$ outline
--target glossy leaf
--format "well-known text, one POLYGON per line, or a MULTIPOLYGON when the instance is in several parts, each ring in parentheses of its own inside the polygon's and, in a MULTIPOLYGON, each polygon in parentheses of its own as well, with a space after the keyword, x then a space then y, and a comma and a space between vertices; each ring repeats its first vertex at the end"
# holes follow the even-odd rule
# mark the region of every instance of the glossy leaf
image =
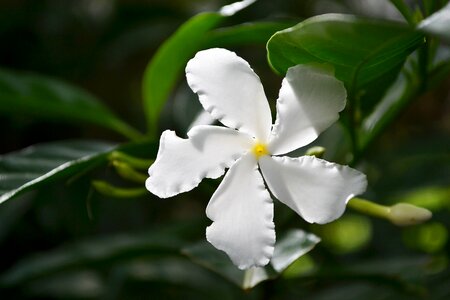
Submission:
POLYGON ((316 244, 320 242, 319 238, 313 234, 307 233, 302 230, 290 230, 277 241, 271 261, 265 268, 253 268, 243 271, 234 266, 226 254, 216 249, 211 245, 205 241, 184 249, 183 253, 200 265, 217 273, 244 289, 250 289, 263 281, 278 277, 284 270, 300 257, 314 248, 316 244))
POLYGON ((308 19, 291 28, 276 33, 268 42, 268 58, 271 65, 279 73, 284 74, 289 67, 299 64, 316 63, 325 63, 334 66, 336 77, 344 82, 349 93, 353 97, 360 97, 362 110, 370 111, 397 75, 407 56, 423 43, 423 35, 400 23, 370 20, 348 15, 336 14, 327 14, 308 19))
POLYGON ((142 87, 143 91, 144 107, 147 119, 148 129, 152 135, 156 134, 158 121, 160 113, 187 62, 193 55, 197 51, 202 48, 203 36, 206 32, 217 25, 224 17, 218 13, 202 13, 194 17, 179 28, 177 32, 164 43, 158 50, 145 70, 142 87))
POLYGON ((64 122, 81 123, 90 123, 111 129, 123 135, 132 139, 136 139, 140 137, 139 133, 112 113, 111 111, 92 95, 81 89, 58 80, 35 74, 27 73, 22 73, 0 69, 0 113, 5 114, 22 114, 29 115, 35 118, 55 120, 64 122))
POLYGON ((418 28, 428 34, 436 36, 441 38, 449 42, 450 42, 450 1, 446 6, 421 22, 418 26, 418 28))
POLYGON ((212 47, 222 47, 238 45, 246 45, 266 43, 273 34, 290 26, 295 25, 291 22, 256 22, 254 23, 245 23, 234 26, 215 29, 209 32, 206 37, 206 44, 207 48, 212 47))
POLYGON ((112 144, 96 141, 74 140, 72 141, 62 141, 35 145, 19 151, 0 156, 0 203, 28 190, 35 188, 48 181, 57 179, 62 177, 66 177, 91 168, 97 164, 106 160, 106 154, 114 148, 112 144))
MULTIPOLYGON (((100 264, 111 265, 111 263, 139 257, 155 255, 176 255, 179 249, 184 243, 182 238, 183 234, 186 235, 186 231, 191 230, 192 226, 173 224, 170 226, 158 229, 156 232, 145 232, 137 234, 120 234, 112 236, 94 238, 68 246, 48 251, 23 259, 0 276, 0 286, 14 286, 35 279, 50 276, 59 272, 65 272, 76 269, 80 267, 97 266, 100 264)), ((194 222, 195 227, 199 225, 194 222)))
POLYGON ((401 73, 389 89, 385 96, 380 100, 378 104, 366 118, 362 124, 360 140, 361 152, 365 151, 370 145, 385 129, 410 102, 418 92, 418 87, 419 85, 416 78, 407 78, 401 73))

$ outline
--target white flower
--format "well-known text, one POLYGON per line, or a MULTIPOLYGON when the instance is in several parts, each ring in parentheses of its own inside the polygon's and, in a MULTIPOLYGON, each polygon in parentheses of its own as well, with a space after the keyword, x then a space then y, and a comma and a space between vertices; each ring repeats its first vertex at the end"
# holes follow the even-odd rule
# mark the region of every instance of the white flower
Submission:
POLYGON ((162 198, 170 197, 190 190, 197 186, 203 178, 217 178, 224 174, 226 168, 230 168, 206 208, 206 214, 214 222, 205 230, 208 241, 217 248, 224 251, 240 269, 266 265, 272 256, 275 242, 275 233, 273 219, 273 202, 263 180, 276 198, 288 206, 310 223, 325 223, 335 220, 343 214, 347 201, 355 195, 364 192, 367 184, 365 175, 349 167, 335 164, 310 156, 294 158, 278 156, 292 151, 310 143, 323 131, 338 119, 338 114, 345 106, 346 92, 342 83, 326 71, 301 65, 290 68, 283 82, 277 102, 277 119, 273 127, 270 108, 259 78, 245 61, 229 50, 215 48, 199 52, 189 62, 186 68, 187 81, 193 91, 199 95, 199 99, 204 108, 213 117, 229 128, 217 126, 195 126, 188 133, 188 139, 178 138, 173 131, 166 130, 161 136, 159 149, 155 163, 150 168, 146 186, 149 191, 162 198))

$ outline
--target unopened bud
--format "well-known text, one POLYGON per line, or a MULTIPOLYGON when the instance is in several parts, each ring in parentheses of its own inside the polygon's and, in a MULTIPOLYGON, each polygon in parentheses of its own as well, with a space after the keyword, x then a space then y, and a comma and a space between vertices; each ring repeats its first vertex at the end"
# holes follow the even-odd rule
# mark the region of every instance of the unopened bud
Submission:
POLYGON ((115 168, 117 172, 122 178, 135 182, 140 183, 144 183, 146 180, 148 176, 145 174, 139 172, 130 167, 129 165, 123 162, 115 160, 112 163, 115 168))
POLYGON ((324 154, 326 150, 324 147, 319 146, 315 146, 310 148, 306 151, 306 155, 310 156, 314 156, 318 158, 323 158, 324 154))
POLYGON ((92 180, 92 185, 95 189, 96 190, 103 195, 111 197, 120 198, 133 198, 141 196, 146 194, 147 192, 148 191, 144 188, 125 188, 117 187, 112 185, 107 182, 99 180, 94 180, 93 182, 92 180))
POLYGON ((432 213, 429 210, 409 204, 405 203, 398 203, 398 204, 391 206, 389 212, 388 219, 396 225, 401 226, 405 226, 419 224, 424 222, 428 220, 432 217, 432 213))

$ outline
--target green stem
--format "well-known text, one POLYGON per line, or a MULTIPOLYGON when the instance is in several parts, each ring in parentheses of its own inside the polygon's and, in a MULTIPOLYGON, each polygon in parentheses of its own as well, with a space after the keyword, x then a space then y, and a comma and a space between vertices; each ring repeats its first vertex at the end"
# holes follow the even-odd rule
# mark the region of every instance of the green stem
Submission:
POLYGON ((428 82, 428 73, 429 51, 429 43, 427 39, 426 41, 421 47, 418 52, 418 63, 420 79, 420 92, 423 93, 427 90, 428 82))
POLYGON ((348 97, 348 123, 349 121, 348 131, 350 136, 351 146, 352 158, 352 162, 354 161, 354 157, 356 156, 359 151, 359 146, 358 135, 356 131, 357 126, 355 117, 357 102, 356 104, 357 99, 351 94, 349 94, 348 97))
POLYGON ((152 159, 144 159, 135 157, 124 153, 119 151, 113 151, 109 156, 109 160, 113 162, 114 164, 114 161, 118 161, 123 162, 130 166, 131 168, 141 170, 145 170, 147 169, 153 164, 154 160, 152 159))
POLYGON ((353 159, 349 165, 356 165, 366 152, 386 129, 391 125, 410 103, 416 99, 420 94, 419 84, 412 83, 408 86, 401 97, 398 101, 397 104, 387 111, 379 122, 371 129, 370 134, 366 134, 364 139, 362 141, 358 152, 354 155, 353 159))
POLYGON ((358 198, 353 198, 348 202, 348 206, 353 209, 362 213, 372 216, 389 220, 392 223, 399 226, 406 226, 419 224, 424 222, 428 220, 432 217, 432 213, 428 210, 411 204, 405 203, 398 203, 392 206, 386 206, 375 203, 364 199, 358 198))
POLYGON ((423 0, 422 2, 424 14, 424 18, 425 18, 431 15, 436 9, 436 7, 437 1, 432 0, 432 1, 427 0, 423 0))
POLYGON ((450 60, 447 61, 443 62, 442 62, 438 64, 429 72, 428 89, 433 89, 450 75, 450 60))
POLYGON ((134 141, 142 139, 146 137, 140 132, 126 123, 122 122, 116 122, 111 126, 119 133, 131 140, 134 141))
POLYGON ((147 192, 145 188, 122 188, 113 186, 110 184, 104 181, 97 180, 92 182, 93 187, 100 193, 106 196, 118 198, 133 198, 145 195, 147 192))
POLYGON ((390 212, 390 208, 386 206, 380 205, 370 201, 359 198, 352 198, 348 203, 348 207, 349 207, 364 214, 370 215, 375 217, 387 219, 390 212))
POLYGON ((128 164, 115 160, 114 162, 113 160, 113 165, 115 168, 118 174, 123 178, 141 184, 145 182, 147 178, 147 175, 139 172, 130 167, 128 164))
POLYGON ((402 0, 390 0, 390 1, 397 9, 402 15, 409 24, 414 26, 416 25, 415 22, 413 15, 410 9, 406 3, 402 0))
POLYGON ((424 45, 418 50, 418 67, 416 68, 418 75, 413 75, 409 77, 407 85, 402 95, 395 105, 390 108, 379 122, 375 126, 371 131, 367 138, 363 139, 360 144, 359 150, 354 157, 350 164, 353 165, 357 163, 374 142, 385 130, 389 125, 393 123, 402 112, 416 99, 425 93, 436 85, 436 82, 441 82, 450 72, 450 62, 440 64, 429 71, 430 51, 430 44, 427 40, 424 45))

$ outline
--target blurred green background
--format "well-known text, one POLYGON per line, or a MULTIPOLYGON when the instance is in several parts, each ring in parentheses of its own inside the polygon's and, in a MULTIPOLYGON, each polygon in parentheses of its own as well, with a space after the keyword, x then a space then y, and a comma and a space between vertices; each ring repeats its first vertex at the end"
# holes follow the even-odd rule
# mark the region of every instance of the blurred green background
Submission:
MULTIPOLYGON (((309 225, 284 206, 275 204, 275 221, 278 235, 291 228, 301 228, 315 233, 324 240, 313 251, 298 260, 277 280, 264 282, 250 291, 244 291, 221 274, 193 260, 182 249, 203 241, 205 228, 209 223, 203 211, 218 182, 210 179, 193 191, 163 201, 150 194, 130 199, 117 199, 103 196, 91 188, 91 180, 101 178, 122 186, 129 185, 116 175, 112 166, 102 166, 86 174, 48 185, 0 205, 0 277, 3 281, 0 290, 0 299, 303 299, 450 299, 449 243, 448 239, 450 199, 450 77, 432 91, 416 100, 371 148, 360 167, 369 177, 368 198, 385 205, 402 201, 425 207, 433 211, 433 219, 422 225, 400 228, 385 221, 366 217, 348 210, 341 219, 325 226, 309 225)), ((41 0, 1 0, 0 5, 0 67, 14 70, 31 71, 67 81, 90 91, 126 121, 143 131, 145 123, 142 107, 141 83, 144 70, 155 51, 181 24, 198 12, 218 9, 228 1, 140 0, 41 0)), ((262 0, 227 20, 228 25, 264 20, 296 23, 311 16, 328 12, 350 13, 378 18, 400 19, 399 15, 388 1, 278 1, 262 0)), ((100 127, 70 125, 19 114, 1 114, 0 155, 38 143, 67 139, 83 138, 122 142, 122 137, 100 127)), ((182 136, 200 109, 196 96, 188 89, 183 77, 164 110, 160 129, 172 128, 182 136)), ((267 65, 265 44, 230 48, 249 61, 262 80, 269 99, 274 103, 282 80, 267 65)), ((337 124, 316 143, 333 147, 340 147, 342 132, 337 124)), ((156 153, 157 145, 149 144, 147 153, 140 150, 138 156, 150 157, 156 153)))

